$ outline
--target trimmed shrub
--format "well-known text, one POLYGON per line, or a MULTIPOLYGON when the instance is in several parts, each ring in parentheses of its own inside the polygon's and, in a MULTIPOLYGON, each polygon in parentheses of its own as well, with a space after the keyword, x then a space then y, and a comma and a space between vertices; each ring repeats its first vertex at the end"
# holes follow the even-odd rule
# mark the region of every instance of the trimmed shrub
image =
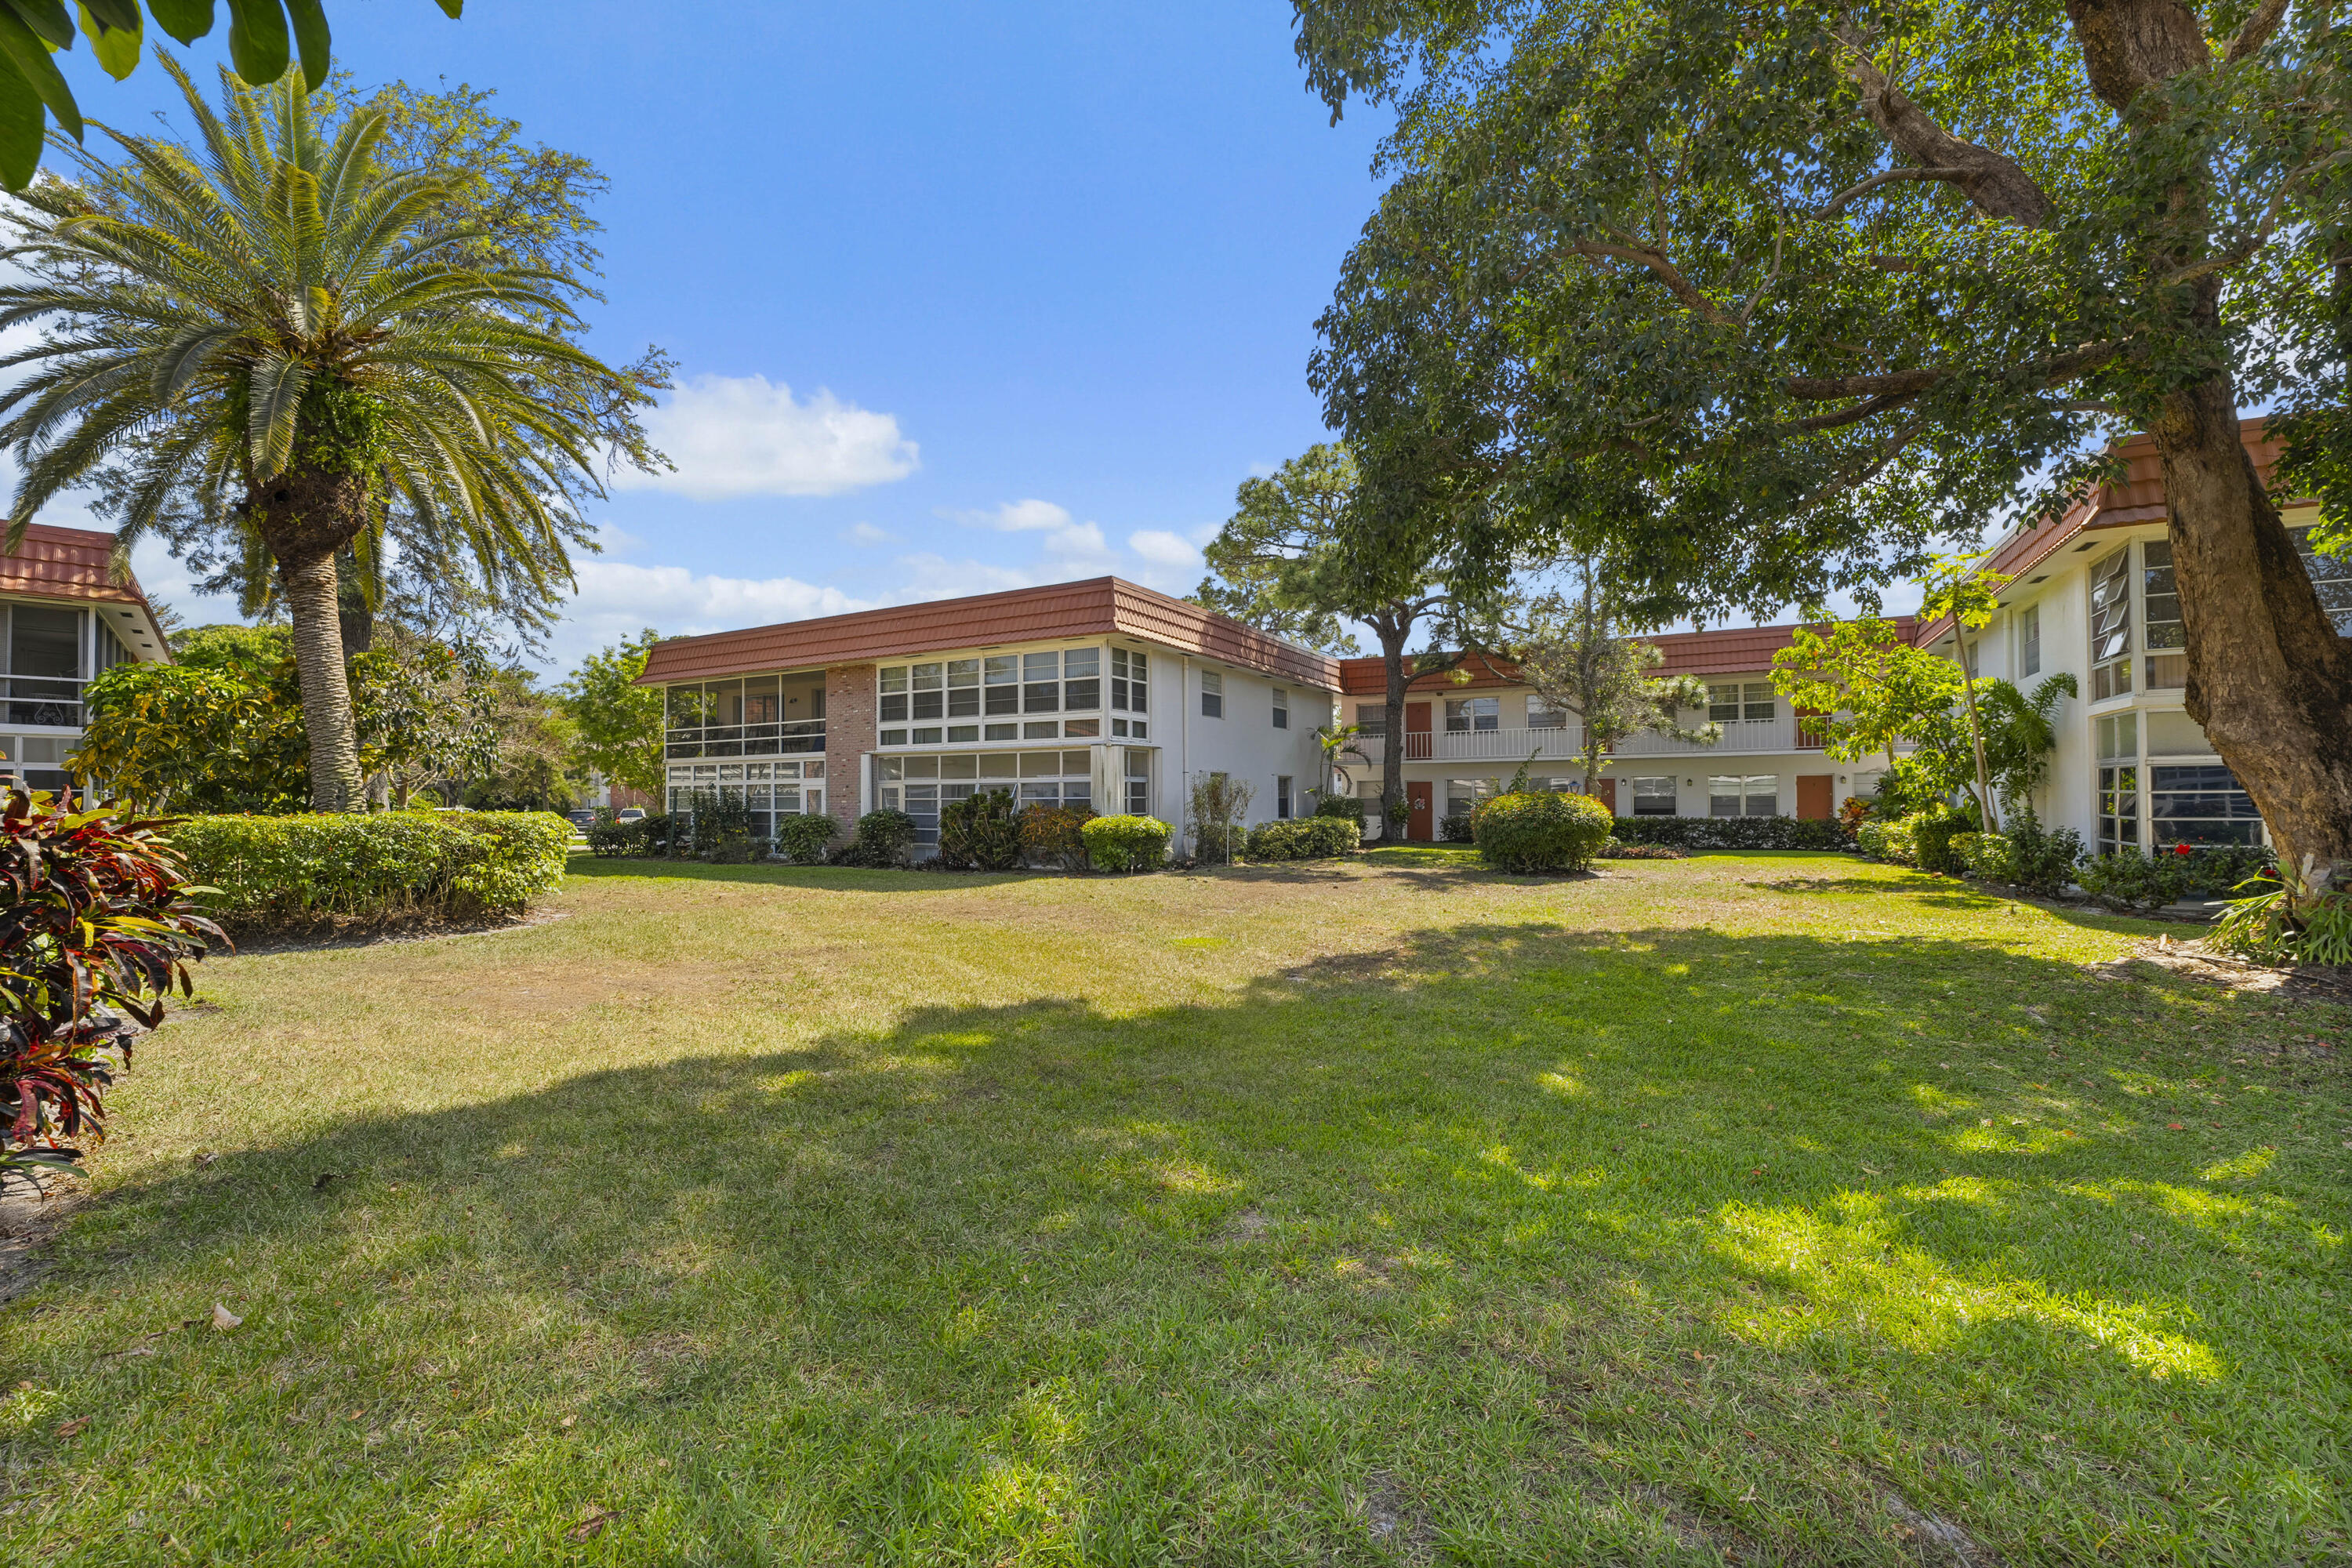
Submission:
POLYGON ((1328 858, 1353 853, 1360 847, 1360 825, 1339 816, 1315 816, 1304 818, 1266 822, 1249 831, 1245 854, 1253 861, 1272 862, 1328 858))
POLYGON ((173 827, 170 842, 185 856, 193 879, 215 889, 211 906, 227 917, 267 924, 299 924, 331 918, 378 921, 411 919, 467 919, 520 910, 562 882, 573 830, 571 822, 552 813, 409 812, 193 817, 173 827))
POLYGON ((1165 862, 1171 829, 1169 824, 1147 816, 1109 816, 1095 817, 1083 824, 1082 834, 1092 868, 1100 871, 1118 872, 1156 869, 1165 862))
POLYGON ((950 868, 1002 871, 1017 868, 1022 864, 1023 851, 1019 816, 1011 791, 987 790, 943 805, 940 815, 940 858, 950 868))
POLYGON ((1958 870, 1972 879, 2007 884, 2016 879, 2013 850, 2009 837, 1999 834, 1964 833, 1953 835, 1948 843, 1948 852, 1958 870))
POLYGON ((1662 844, 1688 850, 1736 850, 1775 849, 1836 850, 1850 847, 1839 821, 1787 817, 1622 817, 1614 819, 1614 837, 1622 843, 1662 844))
POLYGON ((1475 819, 1476 807, 1471 813, 1449 815, 1442 818, 1438 825, 1439 837, 1442 842, 1461 843, 1475 843, 1475 819))
POLYGON ((1318 817, 1335 817, 1353 822, 1360 831, 1366 816, 1366 803, 1362 798, 1353 795, 1327 795, 1319 797, 1312 816, 1318 817))
POLYGON ((1676 847, 1657 844, 1626 843, 1612 838, 1596 852, 1597 858, 1654 860, 1688 858, 1688 852, 1676 847))
POLYGON ((625 823, 601 818, 586 827, 585 834, 592 853, 600 858, 642 857, 650 852, 650 839, 646 824, 656 819, 645 818, 625 823))
POLYGON ((117 1011, 150 1029, 163 1023, 170 992, 194 993, 189 969, 222 934, 188 897, 190 883, 182 857, 163 836, 172 821, 132 817, 111 803, 92 812, 65 812, 49 792, 10 789, 0 831, 0 1000, 6 1024, 0 1035, 0 1184, 40 1169, 73 1170, 82 1152, 77 1140, 103 1138, 103 1091, 131 1061, 132 1032, 117 1011))
POLYGON ((833 858, 836 864, 880 868, 901 866, 916 840, 919 828, 911 816, 900 810, 884 808, 865 814, 856 820, 851 842, 835 851, 833 858))
POLYGON ((1024 807, 1017 819, 1022 849, 1032 863, 1072 870, 1084 869, 1088 858, 1082 828, 1096 816, 1089 806, 1081 805, 1060 806, 1036 803, 1024 807))
POLYGON ((1543 792, 1508 793, 1479 803, 1471 816, 1473 831, 1482 860, 1501 870, 1522 873, 1581 871, 1588 868, 1601 847, 1610 839, 1613 817, 1599 802, 1580 794, 1543 792))
POLYGON ((1913 814, 1905 819, 1910 825, 1916 851, 1916 864, 1924 870, 1946 873, 1956 872, 1960 869, 1950 850, 1950 841, 1958 835, 1975 830, 1974 817, 1941 805, 1913 814))
POLYGON ((827 849, 837 835, 837 826, 828 814, 787 814, 777 820, 774 839, 775 853, 792 864, 805 866, 823 864, 827 849))
POLYGON ((1901 865, 1917 866, 1917 847, 1911 818, 1894 820, 1871 820, 1862 823, 1857 833, 1857 844, 1862 853, 1872 858, 1901 865))

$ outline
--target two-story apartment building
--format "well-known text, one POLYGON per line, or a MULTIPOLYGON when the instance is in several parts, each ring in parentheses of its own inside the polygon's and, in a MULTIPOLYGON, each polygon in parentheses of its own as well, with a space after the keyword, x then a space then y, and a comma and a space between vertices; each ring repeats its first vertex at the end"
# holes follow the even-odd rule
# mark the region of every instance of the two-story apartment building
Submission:
MULTIPOLYGON (((1721 737, 1712 745, 1654 733, 1624 739, 1609 753, 1596 795, 1622 816, 1832 816, 1844 795, 1869 793, 1881 769, 1837 763, 1824 756, 1822 724, 1795 713, 1769 685, 1772 656, 1791 642, 1794 626, 1659 635, 1652 638, 1665 657, 1656 674, 1699 676, 1708 689, 1708 707, 1682 714, 1686 729, 1715 722, 1721 737)), ((1507 661, 1473 655, 1456 669, 1420 675, 1409 682, 1404 710, 1402 770, 1409 808, 1402 837, 1429 839, 1446 816, 1465 815, 1476 799, 1527 763, 1531 777, 1562 791, 1581 786, 1582 730, 1574 714, 1549 707, 1507 661)), ((1384 666, 1377 658, 1340 660, 1343 716, 1359 726, 1364 763, 1351 771, 1357 791, 1376 813, 1386 752, 1384 666)))
MULTIPOLYGON (((2184 709, 2187 654, 2167 534, 2164 489, 2154 445, 2142 437, 2120 446, 2126 477, 2094 489, 2057 517, 2043 517, 2000 541, 1986 568, 2008 578, 1994 621, 1968 638, 1979 674, 2006 678, 2029 690, 2057 671, 2074 675, 2082 696, 2065 705, 2051 768, 2033 805, 2045 824, 2074 827, 2095 850, 2260 841, 2263 831, 2253 805, 2184 709)), ((2284 503, 2283 517, 2340 633, 2352 637, 2352 558, 2319 556, 2310 543, 2319 514, 2315 501, 2284 503)), ((2256 419, 2244 422, 2242 437, 2266 482, 2279 455, 2256 419)), ((1959 657, 1960 637, 1948 620, 1918 627, 1918 643, 1959 657)))
POLYGON ((1217 773, 1254 785, 1253 820, 1307 814, 1323 767, 1318 729, 1329 722, 1339 679, 1336 661, 1198 606, 1111 576, 664 641, 652 649, 640 682, 666 689, 668 809, 688 810, 697 791, 743 803, 762 837, 781 814, 829 812, 845 832, 864 812, 888 806, 912 815, 923 847, 936 844, 942 804, 1000 788, 1024 803, 1083 804, 1101 814, 1154 815, 1185 831, 1184 800, 1197 777, 1217 773))
POLYGON ((62 791, 71 783, 64 765, 83 728, 83 688, 102 670, 127 660, 168 661, 169 650, 154 612, 134 580, 115 582, 107 569, 114 537, 102 531, 36 524, 28 526, 16 552, 0 557, 0 771, 35 787, 62 791))

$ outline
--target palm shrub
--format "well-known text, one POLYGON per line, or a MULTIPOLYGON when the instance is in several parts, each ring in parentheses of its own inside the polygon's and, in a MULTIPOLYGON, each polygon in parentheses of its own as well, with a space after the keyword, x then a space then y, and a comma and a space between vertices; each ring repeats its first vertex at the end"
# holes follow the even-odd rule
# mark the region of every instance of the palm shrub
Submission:
POLYGON ((940 858, 950 868, 1000 871, 1018 868, 1023 858, 1021 826, 1012 793, 1002 790, 988 790, 943 805, 940 815, 940 858))
POLYGON ((2308 858, 2300 875, 2279 876, 2275 871, 2256 874, 2242 880, 2236 889, 2242 896, 2229 902, 2211 936, 2213 945, 2261 962, 2352 965, 2352 891, 2316 887, 2308 858))
POLYGON ((197 132, 192 145, 110 130, 121 161, 80 155, 81 181, 47 183, 20 195, 5 258, 21 276, 0 288, 0 329, 41 322, 50 327, 0 364, 32 367, 0 396, 0 436, 19 466, 7 548, 51 496, 102 472, 121 551, 147 534, 192 526, 218 531, 271 566, 291 621, 314 808, 342 811, 362 805, 362 776, 339 618, 337 555, 349 551, 362 566, 381 559, 388 514, 396 506, 436 548, 471 555, 492 597, 520 582, 541 593, 569 570, 565 542, 580 530, 574 497, 593 491, 614 409, 640 405, 654 390, 642 376, 613 370, 565 340, 576 282, 556 270, 503 261, 473 227, 446 222, 457 188, 448 173, 385 170, 376 156, 390 123, 386 104, 362 107, 325 135, 296 79, 252 90, 224 71, 219 115, 166 55, 197 132))
POLYGON ((131 1040, 122 1016, 152 1029, 162 1022, 172 990, 193 995, 191 968, 223 934, 192 900, 184 863, 163 836, 172 822, 127 816, 113 805, 69 813, 49 793, 10 790, 0 820, 0 881, 8 894, 0 912, 0 1007, 5 1007, 5 1035, 0 1035, 0 1181, 41 1168, 71 1169, 82 1154, 77 1142, 103 1137, 103 1091, 131 1058, 131 1040))
POLYGON ((1601 847, 1610 841, 1614 820, 1609 810, 1591 797, 1579 794, 1538 791, 1500 795, 1479 803, 1471 815, 1471 830, 1481 858, 1495 868, 1519 873, 1581 871, 1589 868, 1601 847))

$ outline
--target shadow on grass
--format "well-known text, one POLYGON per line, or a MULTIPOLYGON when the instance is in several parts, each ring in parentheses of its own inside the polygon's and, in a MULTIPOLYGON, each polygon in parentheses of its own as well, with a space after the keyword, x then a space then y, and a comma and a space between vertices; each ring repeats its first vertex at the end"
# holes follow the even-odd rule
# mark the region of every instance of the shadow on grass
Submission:
POLYGON ((836 866, 801 867, 780 863, 723 865, 648 857, 586 858, 574 854, 567 868, 567 875, 590 878, 699 881, 815 888, 842 891, 908 893, 964 891, 1017 881, 1073 875, 1058 870, 1029 870, 1002 873, 940 870, 879 869, 836 866))
MULTIPOLYGON (((612 1509, 622 1554, 688 1539, 862 1560, 1377 1557, 1366 1497, 1457 1555, 1688 1562, 1731 1545, 1777 1562, 1895 1561, 1912 1528, 1882 1503, 1888 1487, 2015 1560, 2091 1557, 2136 1541, 2188 1557, 2304 1557, 2344 1523, 2333 1424, 2349 1389, 2341 1317, 2315 1294, 2344 1266, 2341 1182, 2273 1155, 2284 1129, 2233 1106, 2224 1128, 2170 1133, 2162 1118, 2198 1092, 2124 1088, 2208 1071, 2209 1055, 2149 1065, 2149 1028, 2118 1026, 2112 987, 1993 943, 1653 931, 1594 936, 1532 923, 1457 928, 1265 976, 1229 1001, 1113 1016, 1071 1001, 928 1009, 792 1048, 591 1073, 519 1099, 357 1121, 120 1189, 70 1230, 29 1310, 46 1315, 42 1345, 0 1371, 72 1384, 85 1405, 147 1412, 85 1434, 70 1462, 173 1481, 174 1443, 199 1447, 215 1503, 173 1519, 183 1549, 235 1554, 282 1541, 415 1545, 453 1513, 499 1533, 612 1509), (108 1294, 161 1283, 196 1302, 243 1281, 256 1336, 204 1342, 210 1363, 122 1360, 108 1294), (285 1434, 329 1436, 351 1406, 382 1436, 289 1495, 285 1434), (497 1469, 453 1468, 433 1433, 464 1430, 497 1469), (242 1484, 266 1496, 251 1521, 217 1502, 242 1484)), ((2134 993, 2142 1010, 2260 1027, 2254 1005, 2154 982, 2134 993)), ((38 1431, 5 1440, 18 1474, 67 1458, 38 1431)), ((678 868, 727 880, 839 877, 782 868, 678 868)), ((785 1021, 790 1001, 741 1018, 749 1037, 785 1021)))
POLYGON ((1905 870, 1895 875, 1878 878, 1853 877, 1788 878, 1772 881, 1754 881, 1744 884, 1757 889, 1792 894, 1881 894, 1898 891, 1929 907, 1985 912, 2019 904, 2042 910, 2070 925, 2119 934, 2141 935, 2178 930, 2178 922, 2158 921, 2086 905, 2038 897, 2018 889, 2004 889, 1914 870, 1905 870))

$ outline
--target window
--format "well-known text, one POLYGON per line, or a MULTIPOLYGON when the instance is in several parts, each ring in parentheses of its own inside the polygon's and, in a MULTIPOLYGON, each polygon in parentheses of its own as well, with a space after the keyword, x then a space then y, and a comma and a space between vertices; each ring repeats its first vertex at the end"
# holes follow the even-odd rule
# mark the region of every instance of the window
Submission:
POLYGON ((983 711, 990 716, 1009 716, 1019 712, 1019 657, 1009 656, 990 656, 983 659, 983 711))
POLYGON ((1527 727, 1531 730, 1556 730, 1565 727, 1566 710, 1555 706, 1540 695, 1530 694, 1527 700, 1527 727))
POLYGON ((2095 734, 2098 758, 2103 761, 2125 760, 2137 762, 2138 755, 2137 715, 2132 711, 2103 717, 2095 722, 2095 734))
POLYGON ((2029 676, 2038 674, 2042 668, 2039 605, 2028 605, 2021 613, 2018 621, 2020 643, 2020 668, 2022 674, 2029 676))
POLYGON ((977 718, 981 711, 981 661, 977 659, 948 660, 946 667, 946 711, 950 718, 977 718))
MULTIPOLYGON (((1027 714, 1094 711, 1100 707, 1100 649, 1080 648, 883 667, 877 672, 877 722, 883 725, 912 724, 912 729, 882 729, 877 741, 886 746, 1091 737, 1100 735, 1099 720, 1012 721, 1027 714), (941 719, 971 721, 985 718, 1000 722, 938 724, 941 719)), ((814 695, 817 717, 822 718, 822 691, 814 695)))
POLYGON ((1489 794, 1489 782, 1484 779, 1450 779, 1445 782, 1445 809, 1444 815, 1448 817, 1468 816, 1478 801, 1489 794))
POLYGON ((670 763, 667 769, 668 809, 672 815, 690 816, 700 801, 742 807, 750 816, 750 836, 757 842, 772 838, 777 818, 800 814, 823 814, 824 764, 821 760, 801 761, 670 763))
POLYGON ((1778 775, 1714 775, 1709 778, 1709 816, 1721 817, 1746 816, 1769 816, 1778 815, 1778 775))
POLYGON ((1747 720, 1770 720, 1778 715, 1777 699, 1769 681, 1739 683, 1720 683, 1708 687, 1708 720, 1714 722, 1730 722, 1747 720))
POLYGON ((1018 805, 1090 805, 1092 802, 1090 753, 1084 750, 1035 750, 1013 752, 887 756, 875 758, 877 798, 882 807, 905 811, 916 820, 918 845, 937 845, 940 812, 942 805, 985 791, 1001 791, 1013 795, 1018 805))
POLYGON ((2176 845, 2260 844, 2263 824, 2252 802, 2227 766, 2218 763, 2191 765, 2151 765, 2147 770, 2151 846, 2158 848, 2176 845))
POLYGON ((2149 650, 2182 648, 2186 646, 2169 542, 2162 540, 2146 542, 2141 545, 2143 567, 2143 646, 2149 650))
POLYGON ((2126 847, 2137 848, 2139 841, 2138 807, 2138 769, 2135 766, 2111 766, 2099 768, 2098 826, 2098 852, 2111 854, 2126 847))
POLYGON ((1201 713, 1202 717, 1221 719, 1223 715, 1223 688, 1221 673, 1204 670, 1201 677, 1201 713))
POLYGON ((1279 730, 1286 730, 1288 726, 1287 692, 1283 689, 1277 687, 1272 689, 1272 726, 1279 730))
POLYGON ((1293 816, 1293 777, 1289 775, 1278 775, 1276 781, 1276 818, 1286 820, 1293 816))
POLYGON ((1128 815, 1141 816, 1150 815, 1151 753, 1148 749, 1129 748, 1125 752, 1125 809, 1128 815))
POLYGON ((2324 608, 2328 612, 2339 635, 2352 637, 2352 545, 2340 546, 2333 554, 2322 555, 2315 550, 2316 525, 2303 525, 2289 531, 2324 608))
POLYGON ((1023 658, 1022 711, 1025 714, 1056 712, 1060 710, 1059 654, 1055 652, 1025 654, 1023 658))
POLYGON ((1631 782, 1633 815, 1636 816, 1673 816, 1677 815, 1677 794, 1675 779, 1672 776, 1634 777, 1631 782))
POLYGON ((2129 546, 2126 545, 2095 564, 2090 574, 2089 603, 2093 701, 2131 692, 2129 546))
POLYGON ((1365 738, 1381 738, 1385 736, 1386 711, 1384 703, 1360 703, 1356 707, 1356 721, 1360 735, 1365 738))
POLYGON ((1111 708, 1117 711, 1141 713, 1147 711, 1148 682, 1147 660, 1145 655, 1122 648, 1116 648, 1111 651, 1111 708))
POLYGON ((1499 729, 1499 700, 1493 697, 1447 700, 1445 703, 1445 728, 1448 732, 1492 731, 1499 729))

